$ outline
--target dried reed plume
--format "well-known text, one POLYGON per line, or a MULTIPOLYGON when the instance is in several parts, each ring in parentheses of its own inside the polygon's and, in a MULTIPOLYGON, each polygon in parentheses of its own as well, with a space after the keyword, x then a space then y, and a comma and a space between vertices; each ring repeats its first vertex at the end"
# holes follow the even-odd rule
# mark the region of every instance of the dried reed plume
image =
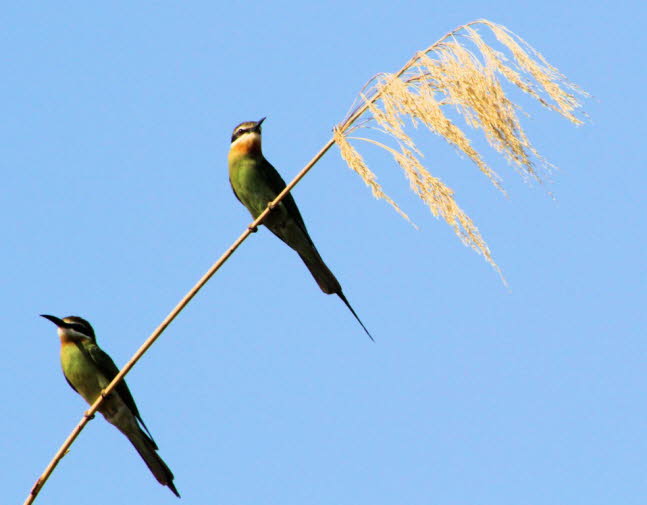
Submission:
POLYGON ((464 243, 477 251, 501 274, 487 245, 472 221, 457 205, 452 190, 431 174, 420 161, 422 154, 405 131, 406 118, 414 127, 421 123, 473 161, 497 188, 503 191, 500 177, 484 160, 461 128, 445 114, 448 109, 460 112, 468 126, 482 131, 488 143, 508 160, 526 180, 542 181, 541 170, 550 167, 531 144, 518 119, 516 105, 507 97, 500 80, 501 76, 541 103, 576 124, 583 123, 575 114, 580 105, 574 94, 587 94, 570 83, 535 50, 524 41, 504 27, 485 20, 479 20, 459 27, 425 50, 418 53, 396 74, 380 74, 369 81, 360 95, 360 103, 334 131, 334 139, 349 167, 359 174, 375 196, 387 200, 403 217, 408 218, 395 202, 384 193, 376 177, 350 142, 354 140, 372 143, 387 151, 402 169, 413 190, 427 205, 436 217, 442 217, 464 243), (368 126, 384 134, 396 148, 368 137, 348 136, 352 132, 368 126), (498 42, 512 55, 511 59, 491 47, 476 30, 478 26, 487 28, 498 42))

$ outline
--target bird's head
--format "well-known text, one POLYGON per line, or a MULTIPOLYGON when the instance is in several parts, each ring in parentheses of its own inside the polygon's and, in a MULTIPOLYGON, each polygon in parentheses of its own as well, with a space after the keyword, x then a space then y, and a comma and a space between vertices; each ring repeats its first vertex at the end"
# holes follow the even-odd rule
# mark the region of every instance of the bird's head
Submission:
POLYGON ((241 123, 235 127, 232 134, 230 152, 235 152, 239 154, 261 154, 261 125, 265 119, 265 117, 257 121, 249 121, 241 123))
POLYGON ((62 342, 63 341, 78 341, 86 339, 96 343, 96 339, 94 331, 89 322, 82 318, 77 316, 69 316, 62 319, 51 315, 40 315, 56 325, 58 329, 58 334, 62 342))

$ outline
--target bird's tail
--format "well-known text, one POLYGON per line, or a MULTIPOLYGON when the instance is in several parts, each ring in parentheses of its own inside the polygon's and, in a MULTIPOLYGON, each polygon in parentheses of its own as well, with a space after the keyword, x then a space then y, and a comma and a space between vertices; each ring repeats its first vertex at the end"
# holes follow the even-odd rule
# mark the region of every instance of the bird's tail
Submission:
POLYGON ((307 252, 310 254, 306 255, 299 252, 299 255, 311 273, 322 291, 327 294, 336 294, 341 292, 341 286, 337 279, 327 266, 317 251, 314 246, 307 252))
POLYGON ((374 339, 363 323, 354 310, 341 290, 337 293, 336 293, 339 297, 345 304, 362 327, 370 339, 374 342, 374 339))
POLYGON ((173 482, 174 476, 172 472, 156 451, 156 446, 152 439, 137 426, 138 432, 134 433, 125 433, 152 473, 161 485, 168 486, 173 493, 179 498, 180 496, 173 482))
POLYGON ((313 245, 311 256, 307 256, 303 254, 299 253, 299 255, 311 273, 322 291, 327 294, 337 294, 347 307, 372 341, 374 341, 372 336, 356 313, 343 293, 340 283, 324 262, 313 245))

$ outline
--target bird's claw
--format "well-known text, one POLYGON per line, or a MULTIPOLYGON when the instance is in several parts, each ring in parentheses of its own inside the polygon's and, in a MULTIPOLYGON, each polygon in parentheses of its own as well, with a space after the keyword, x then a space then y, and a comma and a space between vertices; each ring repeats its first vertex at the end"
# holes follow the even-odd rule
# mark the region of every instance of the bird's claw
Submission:
POLYGON ((87 414, 84 416, 88 418, 88 420, 93 420, 95 418, 95 414, 87 415, 87 414))
POLYGON ((258 231, 258 227, 256 226, 249 226, 248 228, 251 233, 256 233, 258 231))

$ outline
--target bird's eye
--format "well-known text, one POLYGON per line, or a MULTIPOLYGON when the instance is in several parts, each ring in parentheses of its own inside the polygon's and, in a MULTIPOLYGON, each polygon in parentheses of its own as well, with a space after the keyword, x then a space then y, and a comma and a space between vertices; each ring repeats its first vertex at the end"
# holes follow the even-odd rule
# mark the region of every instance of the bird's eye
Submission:
POLYGON ((236 133, 238 134, 236 135, 242 135, 245 131, 245 129, 243 128, 239 128, 241 129, 238 129, 236 133))

